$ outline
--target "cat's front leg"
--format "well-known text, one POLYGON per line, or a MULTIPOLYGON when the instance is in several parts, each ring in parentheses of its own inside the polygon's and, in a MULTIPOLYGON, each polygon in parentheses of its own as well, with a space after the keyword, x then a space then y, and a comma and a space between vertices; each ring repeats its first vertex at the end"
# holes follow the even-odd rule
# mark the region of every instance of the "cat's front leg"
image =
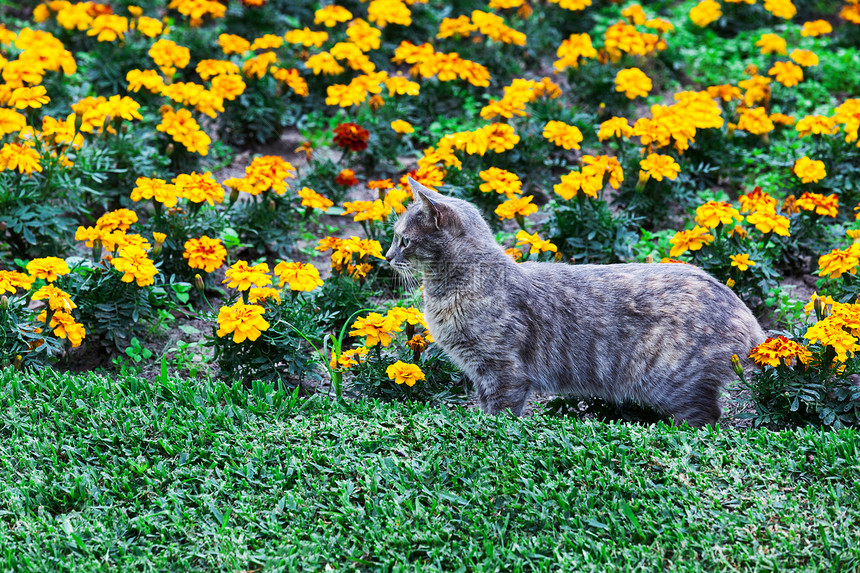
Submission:
POLYGON ((526 379, 500 372, 482 372, 474 381, 479 406, 486 413, 495 415, 509 409, 516 416, 521 416, 531 390, 531 383, 526 379))

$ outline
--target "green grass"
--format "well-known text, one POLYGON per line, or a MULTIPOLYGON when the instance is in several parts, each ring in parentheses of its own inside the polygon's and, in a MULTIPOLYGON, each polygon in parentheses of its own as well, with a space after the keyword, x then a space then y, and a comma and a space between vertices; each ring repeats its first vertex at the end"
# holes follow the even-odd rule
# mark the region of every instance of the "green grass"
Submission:
POLYGON ((788 570, 845 571, 860 568, 857 532, 860 528, 860 440, 855 430, 827 433, 809 429, 787 432, 677 429, 664 426, 608 425, 569 419, 492 417, 470 410, 369 402, 338 404, 321 398, 303 401, 259 387, 247 392, 217 383, 160 378, 150 384, 131 376, 68 375, 47 371, 24 375, 6 370, 0 379, 0 569, 26 571, 186 571, 303 570, 540 571, 788 570))

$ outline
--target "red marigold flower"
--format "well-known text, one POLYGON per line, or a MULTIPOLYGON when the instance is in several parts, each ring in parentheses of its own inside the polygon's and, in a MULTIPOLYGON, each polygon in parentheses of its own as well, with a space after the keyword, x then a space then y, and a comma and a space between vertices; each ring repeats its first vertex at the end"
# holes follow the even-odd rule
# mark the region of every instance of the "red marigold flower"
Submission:
POLYGON ((354 123, 350 122, 346 122, 337 126, 334 130, 335 135, 333 141, 339 147, 353 151, 362 151, 368 147, 369 131, 354 123))
POLYGON ((335 182, 341 185, 346 186, 351 186, 357 184, 358 182, 353 170, 349 169, 343 169, 337 176, 335 179, 335 182))

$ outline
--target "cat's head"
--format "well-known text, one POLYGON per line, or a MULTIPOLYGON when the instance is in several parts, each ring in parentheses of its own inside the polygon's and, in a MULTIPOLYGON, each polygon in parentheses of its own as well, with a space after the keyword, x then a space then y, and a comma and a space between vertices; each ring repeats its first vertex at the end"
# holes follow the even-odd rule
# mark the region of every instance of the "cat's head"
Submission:
POLYGON ((466 201, 442 195, 409 178, 409 183, 413 193, 413 202, 394 225, 394 241, 385 256, 394 270, 402 274, 408 274, 413 267, 425 271, 428 265, 441 261, 462 260, 489 247, 498 247, 489 227, 475 207, 466 201))

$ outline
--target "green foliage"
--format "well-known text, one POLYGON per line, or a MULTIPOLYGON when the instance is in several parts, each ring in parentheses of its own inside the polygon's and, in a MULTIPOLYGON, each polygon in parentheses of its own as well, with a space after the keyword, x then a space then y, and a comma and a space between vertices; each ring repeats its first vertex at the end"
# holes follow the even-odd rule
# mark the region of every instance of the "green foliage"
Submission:
POLYGON ((543 235, 558 247, 565 260, 589 263, 611 263, 629 260, 633 255, 632 247, 637 241, 637 235, 632 229, 636 228, 639 218, 622 212, 618 213, 612 211, 605 201, 581 197, 571 201, 556 202, 551 206, 549 219, 545 225, 543 235))
POLYGON ((0 543, 2 568, 12 571, 111 571, 119 562, 127 569, 156 571, 323 570, 327 565, 345 570, 392 571, 514 570, 528 573, 557 569, 576 571, 711 571, 730 568, 750 571, 774 568, 849 571, 860 567, 860 553, 854 539, 860 518, 857 502, 859 440, 856 431, 821 432, 813 428, 780 432, 691 429, 533 417, 486 416, 474 409, 434 407, 412 402, 302 400, 277 385, 257 383, 249 390, 210 380, 184 380, 158 374, 148 382, 130 374, 70 376, 46 370, 21 373, 0 370, 0 454, 13 462, 0 465, 5 527, 0 543))

